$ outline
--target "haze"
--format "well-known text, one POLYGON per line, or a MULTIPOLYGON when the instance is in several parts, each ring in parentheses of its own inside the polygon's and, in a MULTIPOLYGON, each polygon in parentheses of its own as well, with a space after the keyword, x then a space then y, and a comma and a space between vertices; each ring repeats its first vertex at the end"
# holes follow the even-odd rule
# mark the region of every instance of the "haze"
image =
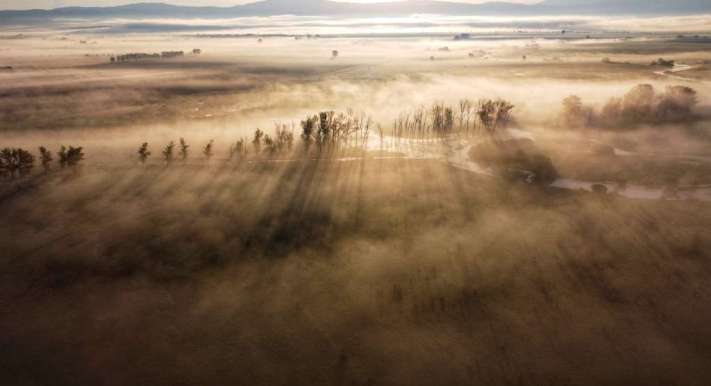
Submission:
MULTIPOLYGON (((6 0, 0 5, 0 9, 50 9, 62 7, 77 6, 113 6, 131 4, 131 1, 119 0, 6 0)), ((189 1, 173 0, 164 2, 166 3, 179 5, 202 6, 232 6, 240 4, 246 4, 254 2, 254 0, 193 0, 189 1)), ((372 0, 354 0, 350 1, 344 0, 334 0, 336 1, 356 3, 382 3, 386 1, 372 0)), ((482 0, 452 0, 452 2, 472 3, 474 4, 486 2, 482 0)), ((511 3, 535 3, 539 0, 510 0, 511 3)), ((299 2, 294 2, 297 7, 299 2)), ((393 0, 397 2, 403 0, 393 0)))
POLYGON ((619 1, 605 13, 587 11, 577 2, 548 1, 549 8, 524 9, 494 3, 471 15, 447 4, 441 13, 402 13, 403 7, 349 15, 341 6, 294 15, 288 2, 220 11, 138 5, 119 9, 0 12, 0 385, 251 385, 448 385, 709 385, 711 348, 711 180, 711 17, 693 2, 653 3, 635 12, 619 1))

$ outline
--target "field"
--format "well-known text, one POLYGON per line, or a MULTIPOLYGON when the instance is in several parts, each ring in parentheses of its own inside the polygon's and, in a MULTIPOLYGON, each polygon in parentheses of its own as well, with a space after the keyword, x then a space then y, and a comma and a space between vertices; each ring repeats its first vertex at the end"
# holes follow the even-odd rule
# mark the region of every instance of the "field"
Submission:
POLYGON ((34 155, 33 169, 6 170, 0 181, 0 384, 15 385, 708 385, 711 381, 711 290, 711 100, 711 41, 664 30, 622 34, 596 29, 566 38, 550 32, 531 32, 525 37, 492 34, 483 39, 455 40, 444 32, 408 36, 336 34, 310 38, 267 28, 254 35, 215 35, 170 30, 85 32, 73 27, 18 27, 0 35, 0 74, 0 148, 25 149, 34 155), (186 56, 112 62, 118 54, 185 50, 186 56), (59 156, 60 146, 80 150, 84 157, 59 156), (51 151, 52 161, 41 164, 40 145, 51 151), (673 66, 649 65, 660 58, 676 61, 673 66))

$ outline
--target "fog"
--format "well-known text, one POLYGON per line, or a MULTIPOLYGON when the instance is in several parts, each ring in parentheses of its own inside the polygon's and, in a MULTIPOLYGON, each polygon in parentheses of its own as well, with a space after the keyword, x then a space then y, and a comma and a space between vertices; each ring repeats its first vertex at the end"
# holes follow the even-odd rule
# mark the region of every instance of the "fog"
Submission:
POLYGON ((0 383, 12 385, 173 385, 177 384, 284 385, 492 385, 707 384, 711 313, 708 289, 711 213, 711 96, 708 41, 703 37, 677 37, 706 19, 700 17, 658 19, 655 31, 620 32, 621 19, 553 18, 510 20, 463 18, 413 18, 405 20, 329 20, 290 17, 217 21, 65 22, 47 26, 17 26, 0 40, 0 87, 0 149, 23 150, 35 158, 29 170, 4 161, 22 158, 0 155, 0 383), (159 53, 156 57, 117 62, 118 54, 159 53), (454 40, 454 34, 486 28, 484 36, 454 40), (183 57, 161 58, 160 52, 183 50, 183 57), (43 164, 40 145, 53 157, 43 164), (70 159, 66 152, 79 149, 83 156, 70 159), (395 30, 412 36, 386 36, 395 30))

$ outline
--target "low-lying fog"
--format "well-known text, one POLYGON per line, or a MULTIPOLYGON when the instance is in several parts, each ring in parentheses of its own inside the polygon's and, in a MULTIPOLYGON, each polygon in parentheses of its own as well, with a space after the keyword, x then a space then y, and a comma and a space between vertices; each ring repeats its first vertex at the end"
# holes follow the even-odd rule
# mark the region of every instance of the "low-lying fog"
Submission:
POLYGON ((49 23, 45 21, 40 25, 27 21, 5 20, 6 32, 35 30, 40 31, 59 30, 66 33, 85 34, 168 33, 204 33, 274 35, 296 35, 319 34, 324 36, 343 35, 404 35, 421 36, 462 33, 489 36, 508 34, 518 34, 522 36, 529 34, 557 34, 563 29, 572 34, 637 33, 707 33, 711 25, 711 15, 640 17, 560 16, 514 17, 480 16, 451 16, 422 14, 405 17, 354 17, 332 16, 326 18, 318 16, 296 16, 244 17, 228 19, 97 19, 89 20, 55 19, 49 23))
POLYGON ((711 127, 711 45, 707 15, 673 18, 639 19, 572 17, 511 19, 415 16, 397 19, 249 18, 230 20, 57 21, 50 25, 7 26, 0 33, 0 147, 9 160, 34 156, 34 169, 0 174, 0 384, 19 385, 218 385, 496 385, 709 384, 710 271, 711 127), (331 111, 353 113, 342 127, 371 130, 359 152, 348 148, 328 159, 328 135, 322 135, 331 111), (57 154, 61 146, 83 147, 85 158, 68 162, 57 154), (277 152, 257 128, 289 145, 277 152), (40 145, 50 150, 55 159, 40 165, 40 145), (164 51, 185 51, 181 57, 160 58, 164 51), (424 116, 426 131, 413 124, 424 116), (185 159, 177 156, 184 137, 185 159))

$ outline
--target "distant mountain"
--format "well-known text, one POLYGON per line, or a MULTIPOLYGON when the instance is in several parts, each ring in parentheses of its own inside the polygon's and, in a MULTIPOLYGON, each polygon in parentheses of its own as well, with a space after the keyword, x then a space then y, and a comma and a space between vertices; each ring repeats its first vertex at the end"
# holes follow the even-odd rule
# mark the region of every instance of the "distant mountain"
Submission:
POLYGON ((698 13, 711 11, 711 0, 671 0, 667 1, 657 0, 547 0, 535 7, 546 13, 573 13, 610 15, 621 14, 662 14, 681 15, 698 13))
POLYGON ((452 15, 519 15, 572 14, 619 15, 663 14, 680 15, 707 12, 711 13, 711 0, 546 0, 537 4, 527 5, 504 2, 491 2, 475 4, 428 0, 411 0, 371 4, 347 3, 324 0, 263 0, 254 3, 230 7, 208 7, 178 6, 160 3, 140 3, 122 6, 108 7, 69 7, 45 10, 0 11, 0 20, 14 19, 91 18, 113 18, 117 17, 136 18, 223 18, 245 16, 301 15, 370 16, 408 15, 426 13, 452 15))

